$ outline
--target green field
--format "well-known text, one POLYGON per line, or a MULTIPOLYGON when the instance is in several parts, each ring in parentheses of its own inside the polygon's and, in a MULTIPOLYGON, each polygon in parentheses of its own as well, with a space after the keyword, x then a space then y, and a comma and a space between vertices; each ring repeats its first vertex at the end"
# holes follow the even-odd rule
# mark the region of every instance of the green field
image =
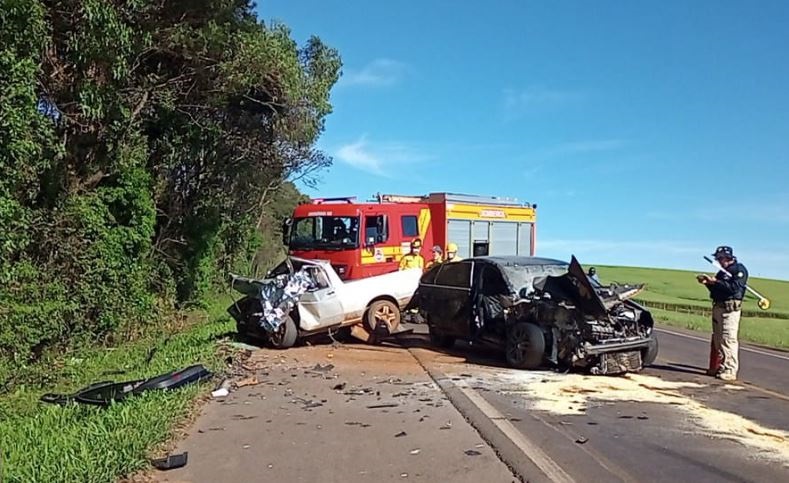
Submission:
MULTIPOLYGON (((695 278, 696 272, 648 268, 601 266, 597 265, 597 271, 603 283, 647 283, 647 289, 636 297, 647 305, 658 303, 651 308, 657 321, 663 324, 706 332, 711 330, 709 314, 710 304, 706 288, 697 283, 695 278)), ((770 311, 763 312, 756 306, 757 299, 750 294, 746 297, 743 308, 744 312, 740 333, 741 339, 774 347, 789 348, 789 282, 768 279, 752 278, 748 283, 771 301, 770 311)))

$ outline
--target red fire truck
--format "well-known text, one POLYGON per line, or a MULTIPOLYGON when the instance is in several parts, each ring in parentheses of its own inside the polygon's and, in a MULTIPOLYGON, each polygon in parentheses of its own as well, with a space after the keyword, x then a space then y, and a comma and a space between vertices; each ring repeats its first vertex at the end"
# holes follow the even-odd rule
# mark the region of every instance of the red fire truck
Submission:
POLYGON ((423 196, 377 195, 377 200, 359 203, 355 198, 333 198, 315 199, 296 208, 292 218, 285 221, 283 237, 291 255, 304 258, 329 260, 340 277, 346 280, 363 278, 397 270, 400 258, 410 250, 410 242, 417 237, 423 240, 422 254, 426 260, 432 257, 431 247, 435 245, 445 247, 451 242, 457 244, 459 257, 491 255, 513 255, 534 256, 536 246, 536 205, 507 198, 438 193, 423 196))

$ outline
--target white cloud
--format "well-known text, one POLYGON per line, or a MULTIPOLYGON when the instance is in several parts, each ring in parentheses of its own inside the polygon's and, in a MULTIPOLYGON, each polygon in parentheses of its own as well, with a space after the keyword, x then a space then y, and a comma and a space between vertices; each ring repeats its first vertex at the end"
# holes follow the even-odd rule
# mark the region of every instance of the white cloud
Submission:
POLYGON ((342 145, 335 151, 335 157, 352 167, 376 175, 386 177, 394 177, 396 170, 402 170, 406 166, 413 163, 427 161, 434 157, 424 153, 405 143, 370 143, 364 135, 354 142, 342 145))
POLYGON ((407 70, 407 64, 395 60, 384 58, 380 58, 374 60, 360 69, 349 69, 343 73, 338 85, 347 86, 352 86, 356 85, 380 87, 390 86, 399 83, 405 75, 407 70))

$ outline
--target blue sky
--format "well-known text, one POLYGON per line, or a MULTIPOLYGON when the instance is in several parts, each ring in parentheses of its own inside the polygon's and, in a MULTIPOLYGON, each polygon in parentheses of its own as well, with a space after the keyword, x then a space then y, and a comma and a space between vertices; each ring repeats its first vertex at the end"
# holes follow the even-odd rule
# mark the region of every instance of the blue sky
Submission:
POLYGON ((319 146, 334 157, 334 167, 320 174, 319 188, 306 192, 314 196, 356 195, 364 199, 377 192, 415 194, 441 191, 509 196, 538 204, 538 255, 563 258, 575 253, 582 262, 705 270, 704 256, 720 244, 729 244, 755 275, 789 280, 789 2, 679 1, 492 1, 488 2, 402 1, 397 2, 264 0, 257 5, 261 19, 286 22, 300 44, 313 33, 340 51, 344 61, 343 76, 331 95, 334 109, 319 146))

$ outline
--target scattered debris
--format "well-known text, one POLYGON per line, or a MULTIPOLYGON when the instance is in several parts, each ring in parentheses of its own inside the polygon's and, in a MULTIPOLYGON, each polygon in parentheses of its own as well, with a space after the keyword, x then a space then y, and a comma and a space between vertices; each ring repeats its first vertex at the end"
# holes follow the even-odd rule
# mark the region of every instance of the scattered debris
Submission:
POLYGON ((258 385, 260 382, 256 376, 252 376, 239 380, 235 385, 239 388, 249 386, 258 385))
POLYGON ((480 456, 482 453, 478 451, 474 450, 467 450, 463 452, 468 456, 480 456))
POLYGON ((407 436, 407 433, 405 431, 401 431, 401 432, 396 434, 394 437, 397 438, 403 437, 407 436))
POLYGON ((443 425, 438 429, 443 430, 448 430, 452 428, 452 425, 450 421, 449 421, 444 425, 443 425))
POLYGON ((587 443, 588 442, 588 438, 584 437, 579 437, 579 438, 575 440, 575 442, 582 445, 587 443))
POLYGON ((416 455, 420 454, 421 450, 419 449, 414 449, 410 451, 411 456, 412 455, 416 455))
POLYGON ((187 463, 188 457, 188 451, 180 454, 170 455, 164 458, 155 459, 151 460, 151 465, 156 468, 163 471, 184 467, 187 463))
POLYGON ((241 448, 245 449, 249 449, 251 446, 252 445, 246 444, 241 448))
POLYGON ((369 409, 373 409, 392 408, 397 407, 400 405, 397 403, 383 403, 385 404, 370 405, 366 406, 368 410, 369 409))
POLYGON ((344 382, 342 383, 337 384, 331 388, 333 389, 331 390, 337 391, 341 391, 345 389, 346 385, 346 383, 344 382))
POLYGON ((220 398, 225 397, 229 395, 229 390, 225 388, 221 388, 212 392, 211 394, 213 398, 220 398))
POLYGON ((345 425, 352 426, 359 426, 363 428, 366 428, 372 426, 369 424, 358 422, 345 422, 345 425))
POLYGON ((640 420, 648 420, 649 418, 648 416, 642 415, 643 416, 638 416, 637 419, 640 420))
POLYGON ((408 473, 401 473, 401 478, 406 478, 408 477, 408 473))
POLYGON ((114 402, 120 402, 128 397, 137 395, 150 390, 173 390, 211 377, 211 373, 203 366, 198 364, 183 369, 170 372, 148 379, 116 383, 111 381, 106 381, 92 384, 72 394, 56 394, 48 393, 41 396, 40 401, 53 404, 64 405, 74 402, 105 407, 114 402))
POLYGON ((335 366, 332 364, 327 364, 323 366, 319 363, 318 362, 311 370, 316 372, 320 372, 324 373, 329 372, 334 369, 335 366))

